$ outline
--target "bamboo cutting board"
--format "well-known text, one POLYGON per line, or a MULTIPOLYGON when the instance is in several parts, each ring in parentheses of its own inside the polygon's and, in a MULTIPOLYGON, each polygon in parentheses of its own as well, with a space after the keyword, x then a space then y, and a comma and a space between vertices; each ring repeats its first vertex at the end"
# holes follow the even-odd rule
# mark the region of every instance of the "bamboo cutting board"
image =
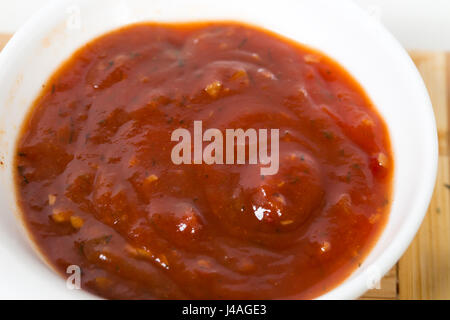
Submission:
POLYGON ((0 32, 0 49, 1 51, 6 44, 9 39, 10 39, 11 35, 7 34, 1 34, 0 32))
MULTIPOLYGON (((439 142, 439 164, 438 175, 434 194, 424 221, 417 235, 407 251, 397 265, 381 280, 381 289, 375 289, 367 292, 361 299, 450 299, 450 165, 449 158, 450 142, 448 128, 450 120, 450 53, 436 52, 410 52, 412 58, 420 72, 427 86, 432 101, 437 123, 439 142)), ((10 35, 0 33, 0 51, 9 40, 10 35)))

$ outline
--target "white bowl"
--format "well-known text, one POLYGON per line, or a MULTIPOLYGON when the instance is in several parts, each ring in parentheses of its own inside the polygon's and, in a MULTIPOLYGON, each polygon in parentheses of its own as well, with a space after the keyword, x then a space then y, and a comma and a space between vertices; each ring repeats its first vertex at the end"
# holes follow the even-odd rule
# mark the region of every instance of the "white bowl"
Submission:
POLYGON ((388 125, 395 157, 394 194, 389 221, 375 246, 360 268, 338 286, 319 298, 328 299, 355 299, 367 290, 367 285, 374 277, 383 275, 396 263, 411 242, 421 223, 432 195, 437 168, 437 137, 434 116, 428 95, 422 80, 410 58, 394 38, 377 22, 351 2, 330 0, 261 0, 253 1, 231 0, 223 1, 197 0, 124 0, 59 0, 53 2, 34 16, 26 25, 17 32, 0 55, 0 161, 4 162, 0 167, 0 209, 0 255, 2 259, 0 266, 0 298, 39 298, 43 299, 92 298, 91 294, 78 290, 68 290, 63 279, 49 268, 33 251, 25 231, 16 215, 18 211, 14 190, 12 161, 15 144, 23 119, 40 90, 42 85, 64 60, 83 44, 97 36, 123 25, 139 21, 239 20, 266 28, 322 51, 339 62, 362 84, 388 125))

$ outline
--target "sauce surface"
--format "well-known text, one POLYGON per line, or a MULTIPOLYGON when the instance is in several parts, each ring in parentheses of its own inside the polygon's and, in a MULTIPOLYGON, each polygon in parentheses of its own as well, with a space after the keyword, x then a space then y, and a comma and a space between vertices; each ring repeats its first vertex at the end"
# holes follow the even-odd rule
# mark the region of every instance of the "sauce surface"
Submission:
POLYGON ((24 219, 33 238, 50 263, 63 275, 70 264, 82 268, 81 287, 107 299, 238 299, 314 298, 336 286, 357 269, 375 242, 388 218, 393 170, 393 158, 386 126, 363 90, 343 68, 326 56, 266 31, 232 22, 228 23, 142 24, 129 26, 100 37, 77 51, 49 80, 27 118, 17 145, 17 192, 24 219), (276 175, 260 176, 260 165, 174 165, 171 160, 171 132, 179 127, 192 131, 195 120, 202 120, 204 128, 280 129, 280 169, 276 175))

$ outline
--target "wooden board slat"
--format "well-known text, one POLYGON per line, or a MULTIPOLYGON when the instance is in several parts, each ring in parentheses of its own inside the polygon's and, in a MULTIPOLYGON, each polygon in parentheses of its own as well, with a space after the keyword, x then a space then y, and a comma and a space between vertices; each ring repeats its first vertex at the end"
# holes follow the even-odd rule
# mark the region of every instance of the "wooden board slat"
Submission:
POLYGON ((380 283, 380 289, 373 289, 366 292, 361 298, 363 300, 394 300, 398 299, 398 292, 397 288, 398 284, 397 270, 397 266, 393 267, 383 278, 380 283))
MULTIPOLYGON (((450 54, 435 52, 411 52, 412 57, 418 68, 428 88, 436 116, 439 138, 439 169, 436 187, 427 215, 416 237, 407 251, 397 265, 381 280, 381 289, 370 290, 360 299, 450 299, 450 181, 449 136, 448 125, 450 121, 450 113, 448 109, 450 105, 450 54)), ((0 51, 12 35, 0 34, 0 51)))

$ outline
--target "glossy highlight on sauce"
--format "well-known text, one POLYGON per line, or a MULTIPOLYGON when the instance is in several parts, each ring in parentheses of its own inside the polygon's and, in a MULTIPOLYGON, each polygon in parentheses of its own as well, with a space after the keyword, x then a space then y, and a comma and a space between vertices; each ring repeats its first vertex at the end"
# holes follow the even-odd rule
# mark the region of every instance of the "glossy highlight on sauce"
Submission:
POLYGON ((82 288, 106 298, 117 299, 243 299, 314 298, 335 287, 360 266, 388 220, 393 172, 393 157, 386 125, 361 87, 342 67, 325 55, 264 30, 233 22, 177 24, 140 24, 128 26, 95 39, 80 49, 50 78, 29 114, 17 144, 16 167, 17 192, 25 223, 32 237, 48 261, 63 275, 70 264, 82 268, 82 288), (171 160, 171 132, 178 128, 192 129, 195 120, 202 120, 204 128, 280 129, 280 169, 274 176, 260 176, 260 165, 174 165, 171 160))

